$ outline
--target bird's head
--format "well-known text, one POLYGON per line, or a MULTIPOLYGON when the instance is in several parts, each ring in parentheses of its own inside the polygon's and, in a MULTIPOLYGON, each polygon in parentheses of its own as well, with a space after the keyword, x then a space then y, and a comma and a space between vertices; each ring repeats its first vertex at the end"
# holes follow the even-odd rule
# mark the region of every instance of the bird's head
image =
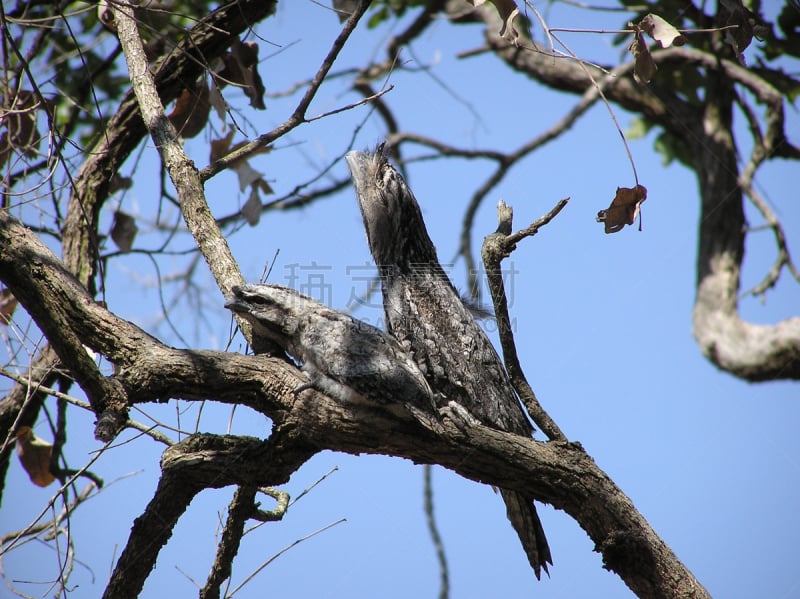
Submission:
POLYGON ((283 347, 287 346, 287 341, 296 333, 298 325, 298 316, 303 310, 308 298, 289 288, 275 285, 245 285, 231 287, 231 295, 226 298, 225 307, 251 323, 255 334, 271 339, 283 347))
POLYGON ((382 144, 373 152, 350 151, 345 157, 355 189, 363 219, 369 245, 378 267, 399 266, 409 263, 425 263, 436 259, 435 249, 428 235, 419 206, 412 192, 399 172, 390 164, 382 144))

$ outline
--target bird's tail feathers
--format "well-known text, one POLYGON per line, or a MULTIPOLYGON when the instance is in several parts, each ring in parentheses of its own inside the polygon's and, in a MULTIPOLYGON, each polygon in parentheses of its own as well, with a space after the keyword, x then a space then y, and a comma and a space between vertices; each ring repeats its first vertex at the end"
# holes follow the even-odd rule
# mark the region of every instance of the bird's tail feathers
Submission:
POLYGON ((552 565, 552 558, 547 540, 533 502, 518 492, 501 488, 500 492, 506 505, 508 518, 516 531, 530 563, 534 570, 536 577, 540 579, 542 569, 549 575, 548 564, 552 565))

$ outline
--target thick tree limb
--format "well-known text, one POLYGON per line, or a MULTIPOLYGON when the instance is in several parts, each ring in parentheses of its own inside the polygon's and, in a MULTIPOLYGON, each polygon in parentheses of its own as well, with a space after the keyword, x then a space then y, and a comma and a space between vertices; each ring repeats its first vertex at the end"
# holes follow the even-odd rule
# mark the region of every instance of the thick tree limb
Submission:
POLYGON ((800 317, 791 318, 770 326, 752 324, 741 320, 738 311, 740 277, 746 231, 742 192, 738 175, 737 152, 731 131, 733 90, 730 82, 719 76, 710 78, 702 132, 694 141, 692 149, 700 185, 701 209, 697 272, 697 293, 693 316, 693 332, 704 355, 718 367, 746 380, 755 381, 782 379, 800 379, 800 317))
MULTIPOLYGON (((200 451, 185 452, 189 440, 165 453, 164 466, 168 471, 147 511, 137 522, 131 537, 133 546, 146 552, 140 563, 132 564, 133 549, 118 565, 108 596, 129 596, 124 588, 140 588, 169 532, 195 494, 204 488, 240 484, 276 484, 296 468, 304 453, 327 449, 355 454, 366 453, 405 457, 417 463, 439 464, 473 480, 515 490, 567 512, 581 524, 603 554, 606 565, 618 573, 634 593, 649 597, 704 597, 708 594, 641 516, 626 497, 577 444, 539 442, 479 425, 457 426, 447 418, 418 421, 375 408, 341 404, 317 392, 293 393, 307 379, 294 367, 274 357, 172 349, 93 302, 88 293, 35 235, 6 213, 0 212, 0 276, 44 331, 53 326, 44 321, 58 319, 81 342, 108 357, 119 369, 114 379, 130 402, 163 401, 173 397, 197 400, 206 399, 247 405, 282 423, 283 438, 292 441, 232 441, 230 451, 209 451, 200 439, 200 451), (290 449, 284 454, 270 450, 270 461, 257 453, 279 444, 290 449)), ((210 446, 225 442, 214 436, 210 446)), ((78 380, 84 380, 83 373, 70 373, 78 380)))
POLYGON ((235 484, 244 484, 248 486, 275 485, 287 482, 290 475, 314 453, 302 443, 297 444, 296 436, 278 434, 266 441, 250 438, 230 436, 195 435, 167 449, 162 456, 162 475, 153 498, 142 515, 135 520, 128 542, 118 561, 104 594, 105 598, 121 599, 138 597, 146 579, 154 566, 159 552, 171 536, 175 525, 194 497, 205 488, 219 488, 235 484))
MULTIPOLYGON (((132 89, 123 99, 96 144, 89 152, 76 177, 76 188, 72 191, 63 232, 64 242, 63 254, 65 262, 87 288, 94 293, 92 280, 97 263, 97 221, 100 209, 107 198, 112 177, 147 133, 132 89)), ((212 60, 226 50, 241 33, 274 12, 276 4, 274 0, 238 0, 225 4, 195 25, 168 56, 155 67, 155 79, 161 100, 165 105, 175 99, 185 87, 191 87, 212 60)))
MULTIPOLYGON (((797 159, 800 152, 787 138, 785 131, 784 99, 775 87, 753 70, 744 68, 732 61, 700 50, 681 47, 653 52, 653 59, 659 64, 697 65, 706 70, 708 80, 704 106, 692 106, 671 90, 652 84, 646 87, 637 85, 632 78, 620 78, 606 85, 603 92, 609 100, 663 127, 668 133, 684 142, 690 150, 699 184, 701 211, 699 230, 696 303, 693 316, 694 333, 703 354, 716 366, 740 378, 751 381, 800 378, 800 318, 791 318, 772 325, 757 325, 742 320, 739 314, 740 277, 746 231, 743 208, 742 188, 747 191, 755 169, 768 157, 780 156, 797 159), (745 86, 766 108, 766 130, 762 138, 755 140, 756 154, 741 176, 736 159, 737 148, 731 134, 732 86, 734 82, 745 86)), ((485 36, 490 50, 513 69, 552 88, 582 94, 590 85, 585 68, 599 82, 606 75, 595 67, 556 57, 522 33, 519 45, 513 45, 499 35, 501 24, 494 7, 485 6, 464 15, 460 3, 448 2, 447 14, 467 22, 481 22, 486 25, 485 36)), ((780 253, 785 241, 776 233, 780 253)))

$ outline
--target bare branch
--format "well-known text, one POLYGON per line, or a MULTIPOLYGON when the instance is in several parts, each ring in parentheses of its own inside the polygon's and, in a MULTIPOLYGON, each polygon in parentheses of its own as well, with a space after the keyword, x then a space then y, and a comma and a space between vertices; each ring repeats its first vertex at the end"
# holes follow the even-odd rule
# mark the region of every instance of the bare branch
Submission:
POLYGON ((280 125, 269 132, 260 136, 206 167, 200 173, 200 180, 206 181, 226 168, 266 146, 306 121, 306 113, 312 101, 327 75, 341 50, 370 4, 371 0, 361 0, 356 8, 347 20, 320 67, 311 81, 307 90, 290 117, 280 125))
POLYGON ((449 596, 450 585, 449 580, 449 571, 446 556, 442 539, 437 526, 434 512, 432 475, 432 467, 426 464, 423 469, 424 473, 424 509, 428 528, 434 547, 440 572, 440 582, 439 599, 447 599, 449 596))
POLYGON ((498 206, 498 230, 484 239, 481 252, 493 301, 505 366, 514 387, 522 400, 534 422, 550 440, 563 441, 567 439, 555 422, 541 406, 525 376, 517 354, 513 331, 511 326, 506 295, 500 266, 503 259, 509 256, 518 241, 536 234, 540 228, 548 223, 565 207, 569 199, 562 199, 550 212, 533 223, 527 228, 511 235, 513 214, 512 209, 501 200, 498 206))
POLYGON ((216 224, 206 201, 202 182, 194 165, 184 152, 174 127, 166 116, 152 75, 149 69, 143 46, 132 12, 132 5, 124 1, 113 5, 119 36, 127 62, 134 91, 137 97, 144 121, 167 168, 171 179, 177 190, 179 201, 184 218, 221 290, 225 291, 234 285, 244 282, 226 241, 216 224))
MULTIPOLYGON (((144 513, 135 521, 129 540, 116 566, 103 597, 112 598, 138 597, 145 580, 154 566, 160 549, 170 537, 175 524, 195 495, 206 488, 219 488, 233 484, 243 485, 252 488, 285 483, 291 474, 315 452, 291 434, 285 435, 277 431, 268 441, 232 436, 195 435, 167 449, 162 458, 162 476, 154 496, 144 513)), ((245 511, 253 509, 252 501, 247 505, 247 495, 240 495, 240 507, 245 511)), ((237 512, 235 518, 238 526, 243 515, 237 512)))
POLYGON ((206 584, 200 593, 200 599, 214 599, 219 597, 222 583, 230 577, 231 573, 233 560, 238 552, 245 525, 253 512, 257 487, 251 486, 239 486, 235 492, 228 510, 228 515, 217 550, 214 562, 206 584))

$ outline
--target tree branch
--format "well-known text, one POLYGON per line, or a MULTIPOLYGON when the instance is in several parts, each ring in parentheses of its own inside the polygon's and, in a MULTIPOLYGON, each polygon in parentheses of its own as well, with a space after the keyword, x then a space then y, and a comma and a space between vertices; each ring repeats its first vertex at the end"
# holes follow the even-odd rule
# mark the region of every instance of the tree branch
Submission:
POLYGON ((0 276, 44 331, 50 327, 43 321, 61 316, 61 326, 71 329, 80 342, 109 357, 120 373, 114 378, 132 402, 165 400, 171 397, 241 403, 280 421, 284 440, 226 442, 227 437, 196 437, 168 448, 163 461, 165 475, 148 510, 137 522, 124 555, 117 567, 106 596, 134 596, 150 570, 160 547, 168 540, 171 527, 197 492, 209 486, 279 484, 306 456, 320 449, 407 457, 417 463, 442 465, 470 479, 517 491, 568 512, 585 528, 604 556, 607 566, 615 570, 636 593, 649 597, 706 596, 705 591, 608 478, 578 446, 561 443, 544 443, 481 426, 458 427, 449 420, 413 420, 384 409, 340 403, 313 390, 297 395, 293 391, 306 380, 297 368, 274 357, 172 349, 93 302, 84 288, 34 235, 5 213, 0 213, 0 276), (649 565, 643 576, 641 560, 649 565))
POLYGON ((221 584, 230 577, 232 569, 232 562, 238 551, 244 531, 244 527, 248 519, 252 517, 257 489, 255 486, 239 486, 235 492, 228 509, 228 516, 218 546, 214 562, 206 584, 200 593, 200 599, 216 599, 220 596, 221 584))
MULTIPOLYGON (((783 98, 780 92, 757 72, 714 54, 691 48, 672 48, 653 52, 653 60, 660 65, 698 65, 708 72, 704 107, 691 106, 672 91, 652 84, 646 87, 635 84, 631 78, 618 78, 607 83, 604 93, 608 99, 645 117, 685 143, 689 150, 700 186, 701 214, 699 233, 697 295, 693 319, 695 336, 704 355, 718 367, 746 380, 800 379, 800 318, 791 318, 770 326, 756 325, 742 320, 738 312, 739 278, 744 252, 745 221, 742 205, 742 190, 750 193, 752 176, 764 159, 781 156, 797 159, 800 152, 786 137, 783 98), (731 134, 731 108, 735 97, 730 90, 734 82, 745 86, 766 108, 766 130, 761 140, 754 136, 754 153, 740 178, 736 159, 737 149, 731 134)), ((449 2, 447 8, 451 18, 484 23, 488 48, 513 69, 554 89, 583 94, 590 85, 586 70, 599 82, 605 75, 601 69, 554 56, 523 33, 515 46, 499 35, 501 23, 494 7, 479 7, 465 16, 459 3, 449 2)), ((786 244, 779 230, 774 228, 780 251, 786 244)), ((462 236, 462 255, 469 244, 468 233, 462 236)), ((475 198, 494 182, 490 179, 476 194, 475 198)), ((464 230, 470 226, 468 213, 464 230)))
POLYGON ((701 211, 697 274, 697 293, 693 315, 693 332, 703 354, 716 366, 746 380, 759 381, 782 379, 800 379, 800 317, 791 318, 770 326, 752 324, 742 320, 738 312, 741 264, 744 256, 745 222, 741 182, 738 174, 737 151, 731 131, 733 95, 732 84, 724 75, 717 73, 709 77, 702 129, 692 139, 692 154, 700 185, 701 211))
MULTIPOLYGON (((216 224, 205 197, 203 185, 196 168, 184 152, 176 130, 165 114, 164 107, 159 97, 155 81, 149 70, 142 41, 133 14, 133 6, 124 0, 114 4, 114 11, 119 37, 126 59, 134 92, 137 98, 145 126, 149 131, 167 169, 171 180, 176 188, 183 217, 220 289, 225 293, 233 286, 243 284, 244 280, 233 257, 227 242, 216 224)), ((250 342, 249 328, 244 322, 239 325, 247 332, 246 337, 250 342)))
POLYGON ((509 256, 514 249, 517 242, 526 237, 535 235, 541 227, 548 223, 566 206, 568 198, 559 202, 548 214, 534 222, 526 229, 511 235, 513 214, 513 210, 501 200, 498 206, 498 227, 496 232, 484 238, 481 252, 487 275, 489 287, 491 293, 505 365, 513 386, 519 395, 534 422, 550 440, 567 441, 566 437, 538 401, 533 390, 524 374, 516 350, 516 345, 510 320, 501 267, 502 260, 509 256))
MULTIPOLYGON (((76 188, 72 190, 64 226, 64 244, 63 253, 65 262, 82 284, 94 294, 95 287, 92 280, 97 264, 98 243, 96 238, 100 209, 107 198, 112 177, 147 133, 139 111, 139 105, 132 89, 123 99, 96 144, 89 152, 76 177, 76 188)), ((162 102, 166 104, 178 97, 184 87, 190 86, 205 71, 206 65, 227 49, 235 38, 275 11, 275 0, 236 0, 222 6, 200 21, 181 40, 175 49, 154 68, 156 84, 162 102)))
POLYGON ((205 488, 220 488, 234 484, 252 487, 283 484, 288 481, 290 475, 315 452, 295 435, 276 434, 266 441, 243 437, 208 435, 194 435, 166 450, 162 458, 162 476, 154 496, 143 514, 135 520, 129 539, 118 561, 104 594, 105 598, 121 599, 138 597, 146 579, 154 566, 159 552, 169 539, 176 523, 194 497, 205 488))
POLYGON ((303 123, 307 122, 306 113, 312 101, 345 44, 356 27, 360 19, 371 4, 371 0, 360 0, 357 7, 348 18, 318 70, 310 83, 308 88, 292 114, 286 121, 271 131, 260 136, 220 159, 209 165, 200 172, 201 180, 205 181, 240 160, 249 156, 303 123))

